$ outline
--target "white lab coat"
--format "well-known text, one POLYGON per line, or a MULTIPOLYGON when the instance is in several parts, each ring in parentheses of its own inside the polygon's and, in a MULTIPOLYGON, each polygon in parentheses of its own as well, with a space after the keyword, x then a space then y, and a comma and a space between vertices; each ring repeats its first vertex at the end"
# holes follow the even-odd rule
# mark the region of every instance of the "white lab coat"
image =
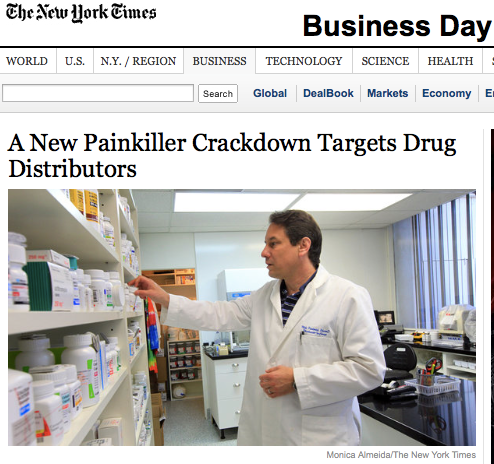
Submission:
POLYGON ((225 331, 251 329, 250 345, 244 394, 239 425, 238 445, 358 445, 360 441, 360 414, 356 396, 382 384, 385 367, 382 347, 369 294, 365 289, 346 280, 329 274, 321 265, 315 277, 305 290, 284 327, 282 323, 279 280, 271 281, 249 296, 234 301, 213 303, 190 300, 172 295, 165 323, 171 326, 202 330, 216 330, 225 331), (297 391, 274 399, 266 396, 259 384, 259 377, 266 369, 278 365, 293 366, 297 391))

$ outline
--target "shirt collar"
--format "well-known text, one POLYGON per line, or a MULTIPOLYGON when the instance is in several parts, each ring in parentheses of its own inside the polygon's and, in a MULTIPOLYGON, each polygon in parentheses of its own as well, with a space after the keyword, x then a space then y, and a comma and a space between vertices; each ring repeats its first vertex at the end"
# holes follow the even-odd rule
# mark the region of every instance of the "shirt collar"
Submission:
MULTIPOLYGON (((300 295, 304 292, 309 283, 313 280, 317 273, 317 268, 316 270, 312 275, 299 289, 294 295, 300 293, 300 295)), ((280 287, 280 291, 282 295, 286 296, 288 293, 286 286, 285 280, 283 280, 280 287)))

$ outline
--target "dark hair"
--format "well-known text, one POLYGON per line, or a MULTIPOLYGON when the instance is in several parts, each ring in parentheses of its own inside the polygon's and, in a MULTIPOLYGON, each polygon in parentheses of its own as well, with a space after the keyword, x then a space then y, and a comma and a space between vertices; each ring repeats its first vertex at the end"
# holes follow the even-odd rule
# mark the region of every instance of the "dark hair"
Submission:
POLYGON ((307 237, 311 240, 311 246, 309 252, 309 258, 316 269, 319 265, 322 246, 322 234, 319 226, 313 217, 307 212, 300 210, 289 210, 285 211, 271 213, 269 220, 271 224, 283 226, 292 246, 296 245, 302 238, 307 237))

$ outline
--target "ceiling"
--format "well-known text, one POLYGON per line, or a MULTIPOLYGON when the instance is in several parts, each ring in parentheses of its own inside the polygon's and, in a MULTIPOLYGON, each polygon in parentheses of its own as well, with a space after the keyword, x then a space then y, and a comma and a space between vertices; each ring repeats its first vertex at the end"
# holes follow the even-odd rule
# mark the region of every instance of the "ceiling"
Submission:
MULTIPOLYGON (((138 211, 138 225, 140 234, 153 233, 219 232, 226 231, 262 231, 267 229, 269 213, 173 213, 174 198, 175 192, 192 190, 137 190, 131 191, 138 211)), ((381 211, 316 212, 312 213, 322 229, 370 229, 383 228, 424 211, 450 201, 472 191, 474 189, 440 190, 320 190, 217 190, 221 192, 249 192, 296 193, 301 195, 308 193, 412 193, 409 197, 381 211)), ((213 189, 206 192, 215 192, 213 189)))

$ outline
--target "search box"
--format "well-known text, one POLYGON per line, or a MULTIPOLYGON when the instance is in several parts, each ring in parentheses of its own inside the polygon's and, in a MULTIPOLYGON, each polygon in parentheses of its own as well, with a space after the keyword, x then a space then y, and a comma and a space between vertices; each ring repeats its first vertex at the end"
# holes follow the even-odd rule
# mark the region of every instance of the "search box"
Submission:
POLYGON ((194 102, 194 84, 181 85, 177 84, 148 84, 144 85, 106 84, 101 85, 97 84, 82 85, 66 84, 62 85, 56 84, 3 84, 2 89, 2 102, 9 102, 194 102))

